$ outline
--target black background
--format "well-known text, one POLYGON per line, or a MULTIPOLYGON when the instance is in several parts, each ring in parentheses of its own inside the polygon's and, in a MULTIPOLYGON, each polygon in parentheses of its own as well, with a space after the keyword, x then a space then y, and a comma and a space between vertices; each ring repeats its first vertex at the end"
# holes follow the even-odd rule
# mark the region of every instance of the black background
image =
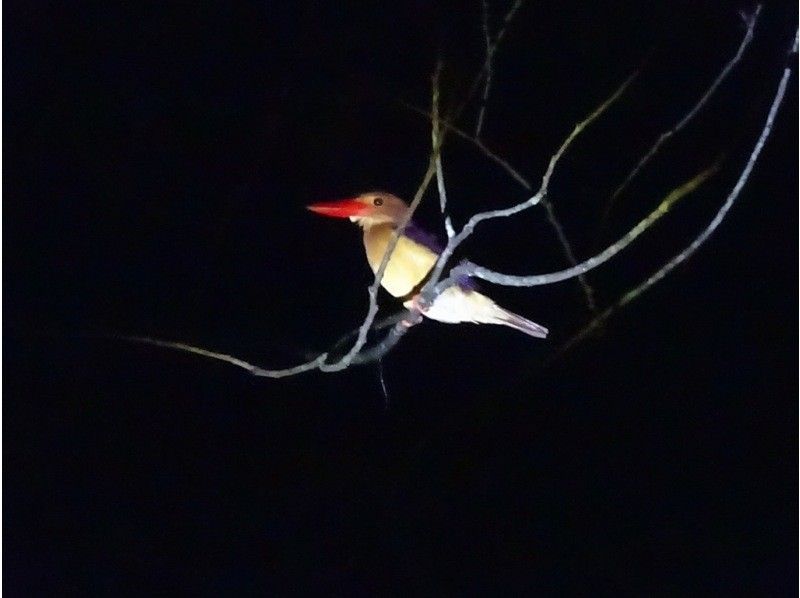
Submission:
MULTIPOLYGON (((292 366, 361 322, 370 276, 355 227, 311 215, 302 206, 378 187, 412 197, 427 163, 428 124, 400 102, 428 106, 430 73, 442 54, 444 108, 457 104, 483 58, 480 2, 418 3, 162 3, 6 2, 4 41, 4 588, 9 596, 159 592, 168 594, 333 593, 450 593, 796 595, 797 466, 797 84, 794 78, 769 143, 732 213, 698 254, 567 356, 544 370, 541 361, 589 319, 575 281, 532 289, 487 288, 500 303, 551 328, 544 343, 501 328, 426 324, 413 330, 383 364, 391 402, 386 410, 375 366, 281 380, 256 379, 231 366, 189 355, 95 338, 92 333, 146 334, 223 350, 268 367, 292 366)), ((754 146, 779 79, 797 20, 793 2, 767 4, 746 57, 689 129, 669 144, 622 198, 606 229, 597 226, 607 197, 653 140, 682 116, 733 54, 745 29, 737 12, 752 5, 726 2, 530 2, 519 12, 498 54, 483 140, 535 181, 565 134, 650 55, 631 90, 572 147, 551 183, 551 198, 579 257, 588 256, 629 229, 669 191, 725 153, 722 171, 633 246, 589 277, 605 307, 696 237, 721 204, 754 146)), ((472 260, 503 271, 535 274, 566 265, 542 211, 533 210, 514 219, 485 225, 463 248, 472 260)), ((452 137, 443 151, 453 217, 458 224, 476 210, 509 205, 526 195, 470 145, 452 137)), ((421 224, 442 233, 433 190, 418 213, 421 224)), ((472 129, 477 109, 473 101, 460 124, 472 129)), ((495 27, 507 5, 491 3, 495 27)))

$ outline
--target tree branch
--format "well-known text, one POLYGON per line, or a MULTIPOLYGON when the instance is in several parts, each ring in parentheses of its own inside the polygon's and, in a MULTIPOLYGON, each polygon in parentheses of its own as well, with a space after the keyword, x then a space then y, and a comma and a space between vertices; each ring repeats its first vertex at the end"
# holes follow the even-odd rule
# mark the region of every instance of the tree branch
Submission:
MULTIPOLYGON (((442 144, 441 121, 439 116, 440 78, 442 63, 441 58, 437 63, 432 80, 431 134, 432 140, 432 146, 434 150, 442 144)), ((446 232, 449 239, 455 234, 450 216, 447 213, 447 198, 441 156, 441 150, 435 154, 435 164, 437 184, 437 188, 440 201, 440 208, 444 221, 446 232)))
MULTIPOLYGON (((405 309, 386 317, 372 325, 370 332, 377 332, 393 326, 404 320, 408 320, 412 318, 412 312, 405 309)), ((327 353, 333 354, 336 350, 350 342, 357 337, 360 330, 360 326, 341 336, 327 353)), ((311 353, 306 355, 307 358, 312 359, 317 357, 318 353, 311 353)))
POLYGON ((601 227, 608 219, 618 198, 638 174, 658 152, 663 145, 673 136, 681 131, 697 114, 706 104, 741 59, 753 37, 753 32, 760 14, 762 7, 759 3, 751 15, 744 18, 747 27, 743 38, 735 54, 726 64, 709 87, 693 107, 669 130, 663 133, 629 173, 623 181, 612 194, 603 213, 601 220, 601 227))
MULTIPOLYGON (((514 180, 527 191, 533 191, 533 185, 507 161, 488 148, 483 141, 471 135, 450 122, 442 120, 442 124, 456 135, 469 142, 485 156, 497 164, 514 180)), ((544 198, 540 203, 546 211, 546 217, 548 222, 553 229, 561 245, 563 254, 571 265, 577 264, 571 245, 562 227, 555 214, 552 204, 544 198)), ((594 291, 582 274, 578 279, 586 300, 587 307, 591 313, 596 312, 596 304, 594 300, 594 291)), ((434 115, 410 104, 403 104, 409 109, 432 120, 434 115)))
MULTIPOLYGON (((561 356, 586 338, 592 332, 600 327, 619 310, 636 299, 664 278, 678 266, 689 259, 716 230, 733 205, 747 181, 756 162, 772 130, 777 113, 782 103, 791 74, 792 66, 786 66, 771 105, 765 124, 748 160, 731 192, 715 216, 702 232, 683 250, 673 257, 658 270, 638 285, 621 296, 618 301, 594 318, 562 345, 551 360, 561 356)), ((797 52, 797 33, 790 55, 797 52)))
POLYGON ((486 73, 483 92, 475 129, 475 137, 480 138, 491 87, 493 72, 492 63, 494 54, 496 47, 493 46, 491 37, 489 21, 490 12, 488 0, 482 0, 482 21, 485 45, 486 49, 485 58, 485 71, 486 73))
MULTIPOLYGON (((453 120, 458 120, 458 118, 472 99, 485 75, 488 79, 492 66, 493 58, 506 34, 509 26, 524 3, 524 0, 516 0, 502 20, 501 26, 494 40, 490 45, 487 42, 487 49, 484 61, 480 69, 471 83, 465 96, 461 104, 455 112, 453 116, 453 120)), ((484 93, 488 100, 488 92, 491 82, 484 86, 484 93)), ((488 39, 488 30, 484 29, 485 39, 488 39)), ((488 11, 488 5, 484 9, 488 11)), ((488 18, 488 12, 486 14, 488 18)))
POLYGON ((279 378, 291 376, 317 369, 324 361, 328 354, 324 353, 314 359, 307 362, 290 368, 274 370, 267 370, 230 355, 205 349, 184 343, 163 340, 149 337, 120 335, 112 337, 125 341, 178 350, 225 362, 245 370, 256 376, 279 378))
POLYGON ((603 264, 625 248, 662 217, 681 199, 693 191, 718 170, 720 164, 716 163, 679 187, 670 192, 657 208, 641 221, 623 237, 602 252, 573 267, 553 273, 527 276, 517 276, 500 273, 469 262, 463 262, 451 270, 449 278, 436 285, 435 289, 436 295, 465 276, 474 277, 505 286, 528 287, 552 284, 573 278, 603 264))

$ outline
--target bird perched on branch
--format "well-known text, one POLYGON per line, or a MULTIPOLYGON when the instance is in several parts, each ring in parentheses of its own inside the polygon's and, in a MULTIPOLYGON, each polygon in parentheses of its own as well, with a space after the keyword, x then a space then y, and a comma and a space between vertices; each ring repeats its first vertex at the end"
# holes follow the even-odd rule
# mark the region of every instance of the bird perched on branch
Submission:
MULTIPOLYGON (((409 207, 403 200, 391 194, 382 192, 368 192, 353 198, 330 202, 324 202, 306 206, 313 212, 329 217, 348 218, 362 227, 367 260, 374 274, 379 268, 394 232, 407 215, 409 207)), ((491 324, 508 326, 534 337, 545 338, 548 333, 547 329, 521 316, 500 307, 494 301, 477 291, 473 280, 466 278, 457 284, 447 288, 421 313, 428 318, 446 323, 462 323, 491 324)), ((410 222, 399 238, 385 269, 381 284, 392 296, 402 299, 405 307, 414 307, 414 299, 427 280, 442 250, 435 237, 410 222)))

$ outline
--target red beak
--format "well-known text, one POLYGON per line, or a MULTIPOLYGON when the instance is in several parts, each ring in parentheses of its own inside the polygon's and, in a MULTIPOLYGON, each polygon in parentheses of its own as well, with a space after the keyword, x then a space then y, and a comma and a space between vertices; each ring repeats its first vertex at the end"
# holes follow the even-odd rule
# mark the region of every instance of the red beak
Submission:
POLYGON ((355 199, 345 199, 337 201, 317 203, 307 206, 309 210, 322 215, 331 217, 344 218, 361 215, 368 210, 369 206, 355 199))

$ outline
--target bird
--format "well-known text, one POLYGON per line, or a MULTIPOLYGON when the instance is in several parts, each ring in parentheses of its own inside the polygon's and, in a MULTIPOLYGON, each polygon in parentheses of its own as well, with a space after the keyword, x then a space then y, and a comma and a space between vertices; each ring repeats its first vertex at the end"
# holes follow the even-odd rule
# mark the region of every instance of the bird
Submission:
MULTIPOLYGON (((374 274, 378 270, 394 232, 406 218, 409 210, 408 204, 400 198, 388 192, 371 191, 346 199, 316 203, 306 206, 308 210, 323 216, 347 219, 363 228, 363 241, 369 266, 374 274)), ((498 305, 490 298, 479 292, 475 280, 464 278, 443 291, 421 313, 427 318, 449 324, 468 323, 506 326, 537 338, 546 338, 548 329, 498 305)), ((428 279, 443 249, 436 237, 410 221, 402 232, 386 266, 380 285, 393 297, 401 299, 405 308, 416 307, 415 298, 428 279)))

